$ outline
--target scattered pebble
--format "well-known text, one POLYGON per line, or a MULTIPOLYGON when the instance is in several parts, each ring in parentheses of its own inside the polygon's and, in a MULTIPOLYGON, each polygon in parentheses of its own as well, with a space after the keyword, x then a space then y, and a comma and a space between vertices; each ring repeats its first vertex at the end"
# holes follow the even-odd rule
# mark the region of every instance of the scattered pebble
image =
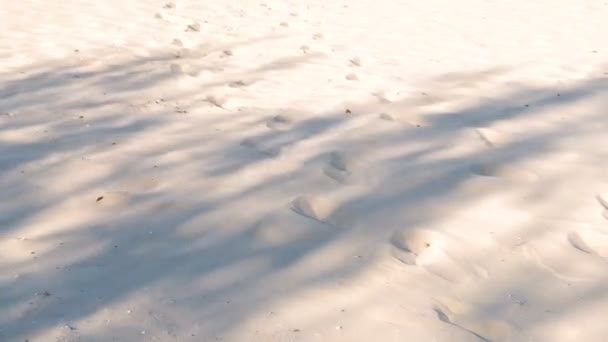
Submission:
POLYGON ((225 56, 233 56, 233 52, 230 50, 224 50, 223 53, 225 56))

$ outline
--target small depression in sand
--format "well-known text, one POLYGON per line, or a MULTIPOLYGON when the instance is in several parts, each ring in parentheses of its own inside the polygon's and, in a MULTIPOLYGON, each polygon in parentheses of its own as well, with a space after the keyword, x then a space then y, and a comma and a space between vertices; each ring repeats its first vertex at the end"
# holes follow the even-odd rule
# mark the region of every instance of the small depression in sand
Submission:
POLYGON ((240 144, 242 146, 253 150, 265 156, 270 157, 277 157, 281 155, 282 151, 281 146, 271 146, 273 145, 263 143, 252 138, 247 138, 242 140, 240 144))
POLYGON ((414 229, 395 232, 389 241, 394 248, 393 255, 400 261, 409 265, 426 265, 431 264, 438 260, 438 257, 443 254, 442 247, 444 240, 443 236, 433 231, 421 229, 414 229))
POLYGON ((308 218, 334 226, 337 226, 343 223, 349 217, 345 217, 344 213, 340 214, 339 205, 337 202, 324 196, 318 195, 313 196, 309 195, 296 197, 291 203, 291 209, 296 213, 308 218))
POLYGON ((480 139, 489 147, 493 147, 498 145, 502 145, 510 142, 509 136, 502 132, 490 128, 486 128, 480 127, 482 128, 476 128, 475 131, 480 139))
POLYGON ((599 256, 604 258, 608 257, 608 234, 594 231, 579 231, 568 233, 568 240, 572 246, 579 250, 590 254, 599 256))
POLYGON ((404 264, 414 266, 421 266, 431 273, 445 280, 452 282, 459 282, 474 277, 480 277, 484 278, 488 276, 487 270, 478 265, 460 261, 466 261, 464 257, 466 250, 459 250, 468 248, 459 242, 448 237, 441 233, 425 229, 400 230, 393 234, 390 239, 391 255, 394 259, 404 264))
POLYGON ((604 259, 597 256, 606 255, 607 239, 598 233, 592 232, 552 232, 539 236, 532 240, 527 242, 520 247, 523 256, 561 280, 569 282, 590 281, 599 279, 606 274, 607 265, 604 259))
POLYGON ((288 130, 291 126, 293 122, 294 121, 290 118, 286 116, 282 115, 277 115, 270 119, 266 122, 266 126, 271 129, 279 131, 283 131, 288 130))
POLYGON ((328 155, 327 162, 323 170, 324 174, 330 178, 340 183, 345 184, 353 183, 365 176, 368 178, 371 176, 367 173, 368 168, 362 163, 361 158, 356 155, 356 153, 351 151, 352 152, 333 152, 328 155))
POLYGON ((517 333, 517 327, 505 320, 486 317, 472 317, 466 314, 470 312, 475 312, 475 308, 471 305, 455 300, 444 298, 433 307, 438 319, 443 322, 451 325, 474 336, 479 340, 484 341, 503 341, 506 339, 513 338, 517 333))
POLYGON ((257 223, 254 229, 254 233, 257 239, 274 246, 283 246, 289 244, 297 244, 310 242, 327 234, 328 230, 318 226, 313 221, 307 220, 296 220, 284 214, 272 216, 257 223))
POLYGON ((531 182, 538 179, 538 175, 533 172, 507 164, 488 162, 486 163, 480 163, 471 165, 470 169, 473 174, 483 177, 501 178, 509 180, 531 182))

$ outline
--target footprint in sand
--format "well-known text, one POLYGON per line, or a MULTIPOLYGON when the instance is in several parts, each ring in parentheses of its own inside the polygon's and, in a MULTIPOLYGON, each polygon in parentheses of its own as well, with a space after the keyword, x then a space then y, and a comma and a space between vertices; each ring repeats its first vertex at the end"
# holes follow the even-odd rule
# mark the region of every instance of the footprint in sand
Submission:
POLYGON ((340 208, 337 202, 325 196, 318 195, 314 196, 310 195, 296 197, 291 203, 291 209, 296 213, 305 217, 333 226, 341 226, 345 224, 349 216, 345 211, 340 208))
POLYGON ((538 179, 538 175, 531 171, 515 167, 507 163, 505 164, 497 162, 486 162, 472 165, 470 169, 473 174, 483 177, 503 178, 509 180, 529 182, 535 181, 538 179))
POLYGON ((372 164, 365 160, 365 151, 357 150, 351 150, 335 151, 327 154, 325 165, 323 168, 324 175, 337 182, 343 184, 355 184, 366 185, 375 184, 381 180, 383 172, 380 169, 374 168, 372 164))
POLYGON ((501 341, 510 339, 516 336, 518 332, 517 327, 506 320, 489 318, 485 314, 483 318, 475 317, 470 317, 467 313, 476 311, 471 306, 456 300, 445 298, 435 302, 433 309, 439 320, 455 327, 476 337, 482 341, 501 341))
POLYGON ((354 172, 357 168, 358 164, 360 164, 360 160, 356 157, 354 153, 336 152, 332 152, 328 155, 328 159, 326 167, 324 169, 324 174, 332 179, 336 181, 344 184, 352 182, 354 179, 354 172))
POLYGON ((575 232, 552 231, 522 245, 518 249, 524 257, 530 260, 539 267, 549 272, 556 277, 564 281, 571 282, 593 281, 605 277, 608 264, 604 258, 608 253, 608 237, 600 233, 579 230, 575 232))
POLYGON ((422 267, 429 272, 448 281, 457 282, 470 278, 471 276, 482 277, 487 277, 488 272, 480 266, 471 263, 459 262, 457 257, 458 251, 453 247, 460 247, 456 241, 440 233, 434 231, 423 229, 409 229, 395 232, 390 239, 390 253, 393 258, 406 265, 414 265, 422 267))
POLYGON ((270 119, 266 122, 266 126, 271 129, 279 131, 283 131, 288 130, 291 126, 293 122, 294 121, 290 118, 286 116, 282 115, 277 115, 270 119))

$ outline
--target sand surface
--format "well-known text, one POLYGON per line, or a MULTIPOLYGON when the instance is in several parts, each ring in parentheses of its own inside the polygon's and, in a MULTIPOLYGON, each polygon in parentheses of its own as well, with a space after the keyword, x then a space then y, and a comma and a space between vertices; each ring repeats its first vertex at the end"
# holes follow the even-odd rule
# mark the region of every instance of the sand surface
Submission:
POLYGON ((244 341, 603 342, 608 332, 608 1, 366 0, 262 0, 4 1, 0 8, 0 341, 244 341))

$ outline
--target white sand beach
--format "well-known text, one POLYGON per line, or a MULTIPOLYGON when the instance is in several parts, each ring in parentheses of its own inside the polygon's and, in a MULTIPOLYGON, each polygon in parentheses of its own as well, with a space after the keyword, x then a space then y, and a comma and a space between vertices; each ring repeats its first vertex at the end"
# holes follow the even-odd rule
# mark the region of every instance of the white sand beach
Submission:
POLYGON ((604 342, 608 337, 608 0, 567 1, 407 0, 384 1, 258 0, 4 1, 0 1, 0 341, 235 341, 604 342))

